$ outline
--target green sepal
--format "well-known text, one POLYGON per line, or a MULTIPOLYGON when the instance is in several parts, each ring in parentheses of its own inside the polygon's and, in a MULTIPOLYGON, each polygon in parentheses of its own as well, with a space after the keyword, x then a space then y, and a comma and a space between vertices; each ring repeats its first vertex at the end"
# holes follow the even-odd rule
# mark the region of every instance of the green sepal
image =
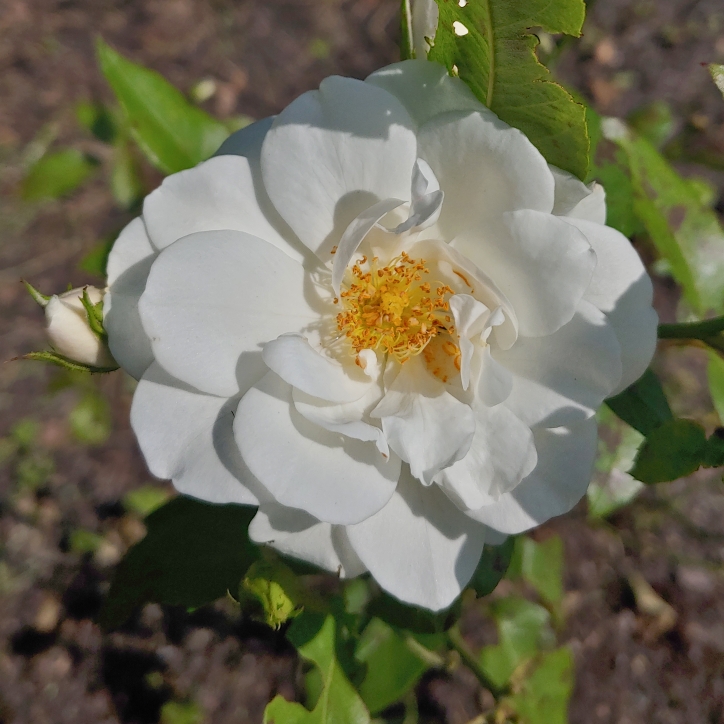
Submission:
POLYGON ((118 370, 120 366, 108 367, 98 367, 87 365, 71 360, 64 356, 52 351, 40 351, 36 352, 31 352, 15 358, 12 361, 20 359, 42 361, 54 364, 67 370, 94 374, 109 373, 118 370))
POLYGON ((52 297, 43 294, 33 287, 30 283, 23 279, 21 281, 24 285, 26 289, 33 299, 42 307, 46 307, 52 297))
POLYGON ((103 299, 94 305, 88 296, 87 287, 84 286, 81 300, 87 315, 88 324, 91 329, 101 341, 106 342, 107 336, 103 324, 103 299))

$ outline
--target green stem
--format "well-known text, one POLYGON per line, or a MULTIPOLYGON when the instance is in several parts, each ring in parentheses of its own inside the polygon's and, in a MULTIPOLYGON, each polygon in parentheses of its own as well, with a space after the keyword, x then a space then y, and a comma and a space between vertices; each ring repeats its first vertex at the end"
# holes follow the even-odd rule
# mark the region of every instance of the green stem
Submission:
POLYGON ((483 687, 491 692, 496 701, 505 693, 497 686, 491 682, 481 667, 477 658, 469 648, 465 642, 456 624, 447 631, 447 638, 450 645, 460 656, 463 662, 475 675, 483 687))
POLYGON ((724 331, 724 316, 720 316, 705 321, 673 324, 660 324, 658 328, 658 337, 661 339, 697 339, 708 343, 709 338, 713 337, 724 331))

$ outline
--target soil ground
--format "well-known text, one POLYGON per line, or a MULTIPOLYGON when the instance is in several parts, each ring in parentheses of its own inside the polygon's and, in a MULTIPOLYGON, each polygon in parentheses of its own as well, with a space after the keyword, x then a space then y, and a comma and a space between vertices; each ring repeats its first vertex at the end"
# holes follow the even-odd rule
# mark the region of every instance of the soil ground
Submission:
MULTIPOLYGON (((93 383, 110 402, 112 435, 100 445, 80 444, 71 433, 69 414, 88 390, 62 384, 63 376, 37 362, 0 364, 0 722, 23 724, 154 723, 166 701, 194 701, 208 723, 260 722, 265 703, 278 692, 291 699, 301 694, 298 665, 284 638, 239 617, 225 603, 192 613, 148 604, 123 630, 104 636, 94 622, 116 561, 143 533, 143 523, 120 503, 125 493, 150 480, 127 423, 132 385, 118 373, 93 383), (81 553, 73 535, 78 529, 100 535, 94 553, 81 553), (16 442, 29 418, 39 424, 18 453, 16 442)), ((80 258, 131 218, 112 201, 103 164, 91 182, 64 201, 29 205, 18 200, 18 183, 47 140, 103 154, 75 122, 77 101, 110 97, 94 60, 93 41, 98 34, 124 54, 157 70, 186 92, 202 79, 213 79, 216 91, 204 106, 219 117, 271 115, 331 72, 360 77, 395 59, 398 0, 2 0, 0 18, 0 360, 44 347, 42 315, 17 281, 24 276, 45 292, 96 280, 77 268, 80 258)), ((649 490, 606 523, 589 524, 583 503, 571 514, 546 525, 535 535, 561 534, 566 547, 566 623, 559 639, 572 647, 576 663, 576 685, 569 713, 572 724, 714 724, 724 721, 724 509, 720 472, 706 471, 686 480, 649 490), (633 595, 630 584, 638 573, 674 611, 667 621, 633 595)), ((700 63, 724 60, 724 9, 718 0, 601 0, 591 7, 584 38, 568 47, 557 64, 556 73, 608 115, 625 115, 656 99, 670 103, 684 170, 705 175, 718 187, 720 210, 724 156, 724 104, 700 63)), ((487 699, 470 672, 463 668, 428 675, 417 690, 422 722, 464 724, 478 716, 487 699)), ((704 359, 698 351, 663 349, 659 363, 679 412, 716 425, 703 377, 704 359)), ((463 630, 472 648, 495 641, 489 625, 473 605, 464 613, 463 630)), ((662 318, 671 320, 677 291, 659 279, 656 299, 662 318)), ((152 173, 145 179, 150 189, 159 180, 152 173)))

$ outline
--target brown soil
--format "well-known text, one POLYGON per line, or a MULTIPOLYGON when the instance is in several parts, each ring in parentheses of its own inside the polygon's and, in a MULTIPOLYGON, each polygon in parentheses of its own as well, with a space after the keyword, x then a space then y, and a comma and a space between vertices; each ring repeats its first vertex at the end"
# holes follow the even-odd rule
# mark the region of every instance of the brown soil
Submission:
MULTIPOLYGON (((67 418, 81 393, 77 385, 55 391, 63 376, 37 363, 12 362, 0 366, 0 723, 157 722, 164 701, 194 701, 210 723, 260 722, 265 703, 277 692, 291 699, 301 693, 295 655, 282 637, 239 617, 224 603, 192 613, 148 604, 122 631, 103 636, 94 622, 115 563, 144 529, 119 503, 126 492, 150 480, 127 423, 131 386, 119 373, 94 382, 111 403, 113 432, 107 443, 95 447, 75 442, 67 418), (13 425, 28 417, 41 424, 31 451, 20 458, 4 453, 13 425), (93 555, 73 552, 69 539, 77 528, 99 533, 104 542, 93 555), (37 487, 19 485, 19 464, 45 470, 37 487)), ((74 121, 74 104, 81 99, 110 98, 92 55, 96 33, 125 54, 156 69, 185 91, 205 77, 216 81, 217 91, 205 106, 218 116, 273 114, 331 72, 361 77, 396 58, 397 0, 213 0, 4 0, 0 12, 0 289, 0 360, 44 347, 41 313, 17 281, 24 276, 45 292, 95 280, 77 269, 78 262, 99 240, 119 229, 130 217, 113 203, 102 168, 94 180, 64 201, 30 205, 17 199, 18 182, 46 137, 104 155, 74 121)), ((606 524, 589 525, 583 505, 535 534, 562 534, 566 545, 566 625, 560 639, 571 645, 578 669, 569 719, 575 724, 711 724, 724 721, 724 504, 720 476, 709 472, 649 491, 606 524), (633 596, 629 581, 638 572, 675 611, 674 623, 666 627, 633 596)), ((601 0, 592 8, 584 39, 563 54, 556 71, 606 114, 624 114, 656 98, 671 102, 685 154, 724 165, 724 105, 699 62, 724 60, 724 13, 718 0, 601 0)), ((487 698, 463 666, 454 672, 429 674, 418 689, 422 721, 461 724, 477 717, 487 698)), ((710 399, 701 385, 703 362, 699 353, 665 349, 660 362, 680 411, 714 424, 710 399)), ((490 628, 473 605, 465 614, 463 630, 474 648, 492 641, 490 628)), ((673 291, 661 282, 657 299, 663 316, 671 317, 673 291)), ((722 187, 720 171, 696 168, 722 187)), ((159 179, 148 174, 149 189, 159 179)))

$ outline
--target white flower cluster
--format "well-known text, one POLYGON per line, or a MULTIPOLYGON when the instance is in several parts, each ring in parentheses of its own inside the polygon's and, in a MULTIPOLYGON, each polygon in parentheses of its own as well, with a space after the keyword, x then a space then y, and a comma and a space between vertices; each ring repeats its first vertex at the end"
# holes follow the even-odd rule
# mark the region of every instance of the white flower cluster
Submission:
POLYGON ((208 501, 260 506, 249 530, 252 539, 347 577, 369 571, 384 589, 404 601, 436 611, 449 605, 471 578, 483 547, 569 510, 586 491, 596 450, 595 411, 604 399, 633 383, 650 363, 657 337, 651 282, 628 240, 605 224, 604 192, 550 166, 522 133, 506 125, 476 100, 466 86, 435 63, 415 59, 384 68, 363 82, 332 76, 280 113, 234 134, 211 160, 166 179, 145 201, 143 215, 124 230, 109 256, 105 324, 113 357, 139 381, 132 407, 132 424, 152 473, 172 480, 180 492, 208 501))

